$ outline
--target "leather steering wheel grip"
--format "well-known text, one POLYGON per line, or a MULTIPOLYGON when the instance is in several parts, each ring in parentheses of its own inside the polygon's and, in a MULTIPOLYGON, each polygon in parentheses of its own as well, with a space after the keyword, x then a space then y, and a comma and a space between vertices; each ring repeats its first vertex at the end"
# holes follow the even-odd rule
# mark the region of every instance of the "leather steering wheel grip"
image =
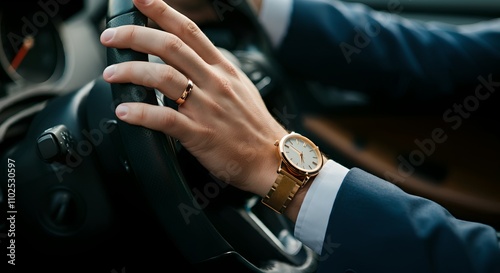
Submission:
MULTIPOLYGON (((139 126, 128 124, 118 119, 118 129, 122 139, 121 149, 126 157, 123 162, 131 174, 135 176, 137 182, 138 194, 143 194, 148 202, 152 212, 167 235, 186 259, 194 265, 198 265, 202 270, 219 269, 221 265, 234 268, 237 272, 286 273, 298 273, 315 272, 317 261, 311 249, 306 249, 306 259, 299 265, 278 260, 271 259, 258 266, 253 264, 245 257, 231 246, 197 202, 182 171, 175 146, 175 140, 160 132, 139 126), (191 213, 187 220, 185 211, 180 208, 188 206, 196 209, 196 213, 191 213)), ((108 0, 107 28, 116 27, 123 25, 133 25, 146 26, 147 18, 136 9, 131 0, 108 0)), ((112 83, 111 88, 113 101, 115 106, 123 102, 142 102, 152 104, 158 104, 154 89, 127 83, 112 83)), ((149 55, 128 49, 107 48, 107 64, 110 65, 128 61, 148 61, 149 55)), ((260 49, 265 50, 265 46, 259 44, 260 49)))
MULTIPOLYGON (((126 157, 124 164, 128 165, 131 173, 137 178, 138 186, 149 202, 153 212, 168 235, 187 259, 194 264, 215 257, 232 250, 231 247, 217 231, 203 212, 193 215, 186 221, 185 216, 179 208, 180 203, 192 206, 196 201, 186 183, 178 162, 172 139, 167 137, 163 133, 118 121, 118 128, 121 136, 126 157), (196 252, 192 247, 196 245, 196 252)), ((146 26, 147 18, 135 8, 131 0, 109 0, 107 23, 108 28, 124 25, 133 25, 146 26)), ((154 89, 144 87, 129 83, 121 84, 111 84, 113 101, 115 106, 123 102, 141 102, 153 104, 158 104, 154 89)), ((148 55, 128 49, 107 48, 107 65, 130 61, 148 61, 148 55)))

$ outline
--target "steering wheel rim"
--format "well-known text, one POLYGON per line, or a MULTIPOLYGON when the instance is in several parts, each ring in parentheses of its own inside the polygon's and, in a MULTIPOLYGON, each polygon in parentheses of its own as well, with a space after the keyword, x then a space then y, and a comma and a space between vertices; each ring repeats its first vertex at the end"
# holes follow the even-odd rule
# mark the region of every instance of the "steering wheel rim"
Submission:
MULTIPOLYGON (((118 121, 118 127, 123 143, 123 149, 126 156, 124 163, 131 174, 135 175, 138 184, 163 229, 188 261, 194 264, 212 262, 214 258, 223 256, 229 253, 238 254, 217 229, 213 223, 203 210, 190 189, 178 160, 175 140, 160 132, 118 121), (193 250, 196 245, 196 251, 193 250)), ((107 27, 115 27, 123 25, 132 25, 147 26, 147 18, 137 10, 131 0, 109 0, 108 6, 107 27)), ((115 106, 124 102, 142 102, 157 105, 158 100, 154 89, 129 83, 111 84, 113 102, 115 106)), ((251 271, 259 270, 263 272, 300 272, 312 272, 315 267, 312 251, 306 249, 308 259, 302 264, 298 266, 278 261, 268 261, 265 269, 254 267, 251 271)), ((107 48, 107 61, 108 65, 129 61, 148 61, 148 55, 128 49, 107 48)), ((240 261, 246 260, 243 256, 237 255, 240 261)))
MULTIPOLYGON (((159 208, 154 210, 161 224, 169 234, 177 234, 172 238, 189 260, 196 263, 231 250, 231 248, 215 229, 203 212, 186 219, 178 208, 180 204, 197 205, 188 187, 177 160, 173 140, 159 132, 142 127, 119 122, 118 125, 122 138, 125 152, 128 158, 126 159, 129 169, 138 179, 140 186, 150 201, 153 208, 159 208), (198 245, 203 241, 211 242, 205 246, 200 246, 200 251, 194 252, 184 247, 188 245, 198 245), (173 226, 172 222, 186 224, 173 226), (180 225, 183 229, 177 229, 180 225)), ((145 26, 148 19, 133 6, 132 1, 109 1, 109 6, 107 27, 116 27, 122 25, 131 24, 145 26)), ((128 83, 124 84, 111 84, 113 101, 117 105, 124 102, 140 102, 152 104, 159 104, 154 89, 128 83)), ((128 49, 107 48, 107 60, 109 65, 129 61, 148 61, 148 55, 128 49)))

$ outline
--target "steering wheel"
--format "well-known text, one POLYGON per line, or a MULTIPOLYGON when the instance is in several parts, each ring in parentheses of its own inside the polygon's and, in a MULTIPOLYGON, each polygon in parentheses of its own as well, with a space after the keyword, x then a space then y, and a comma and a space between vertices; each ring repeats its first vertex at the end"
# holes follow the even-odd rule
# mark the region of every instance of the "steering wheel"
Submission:
MULTIPOLYGON (((238 271, 259 272, 310 272, 315 271, 317 260, 313 252, 293 237, 290 226, 282 216, 268 210, 260 209, 260 203, 253 197, 237 191, 212 177, 180 148, 176 140, 159 132, 118 121, 118 127, 122 140, 129 172, 135 176, 139 187, 162 228, 189 262, 206 270, 209 266, 217 266, 222 261, 235 267, 238 271), (194 179, 205 181, 189 181, 188 176, 201 171, 207 174, 194 179)), ((147 18, 136 9, 130 0, 110 0, 108 8, 107 27, 116 27, 129 24, 146 26, 147 18)), ((115 105, 124 102, 140 102, 155 104, 159 102, 154 89, 132 84, 111 84, 112 94, 115 105)), ((107 52, 108 65, 129 61, 148 61, 148 55, 128 49, 109 48, 107 52)), ((244 8, 248 5, 244 0, 240 8, 244 8)))

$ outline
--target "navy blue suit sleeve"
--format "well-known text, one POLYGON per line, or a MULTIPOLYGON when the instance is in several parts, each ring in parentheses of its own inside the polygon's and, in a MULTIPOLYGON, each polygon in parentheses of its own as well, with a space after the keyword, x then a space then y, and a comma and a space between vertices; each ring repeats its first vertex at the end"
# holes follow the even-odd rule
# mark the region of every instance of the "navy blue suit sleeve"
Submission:
POLYGON ((329 272, 439 272, 496 273, 500 272, 500 248, 494 228, 483 224, 463 221, 453 217, 446 209, 427 199, 407 194, 393 184, 358 169, 354 168, 346 176, 333 206, 326 235, 318 273, 329 272))
POLYGON ((283 66, 291 72, 304 78, 364 92, 369 95, 393 98, 426 99, 456 94, 457 90, 474 92, 474 87, 478 85, 480 77, 498 87, 500 82, 493 81, 500 71, 500 20, 492 20, 460 27, 451 24, 435 23, 427 23, 405 19, 398 14, 405 6, 393 7, 392 12, 376 11, 363 4, 326 0, 294 0, 293 12, 288 32, 277 52, 278 57, 283 66))

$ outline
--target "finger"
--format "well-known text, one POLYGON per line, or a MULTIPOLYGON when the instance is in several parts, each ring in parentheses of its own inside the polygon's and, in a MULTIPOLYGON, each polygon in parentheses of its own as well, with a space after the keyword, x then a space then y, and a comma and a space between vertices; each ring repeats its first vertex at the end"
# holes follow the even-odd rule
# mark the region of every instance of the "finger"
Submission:
POLYGON ((108 47, 121 48, 130 48, 136 51, 158 56, 164 61, 192 79, 196 82, 203 82, 210 74, 210 66, 188 46, 184 42, 174 35, 160 30, 144 27, 130 25, 106 29, 101 35, 101 40, 102 44, 108 47))
POLYGON ((150 87, 158 90, 170 99, 175 100, 181 96, 188 83, 188 78, 171 66, 163 64, 136 61, 132 61, 109 66, 103 71, 103 78, 110 83, 123 83, 130 82, 134 84, 150 87))
POLYGON ((223 59, 222 55, 208 38, 194 22, 187 17, 177 11, 161 0, 134 0, 135 6, 145 15, 157 23, 164 30, 177 36, 195 51, 203 59, 209 64, 215 64, 220 63, 223 59))
POLYGON ((197 126, 187 117, 172 108, 142 103, 122 103, 115 108, 115 113, 118 118, 125 122, 135 125, 143 126, 150 129, 162 132, 165 134, 180 140, 182 142, 188 141, 187 137, 193 136, 197 126))

